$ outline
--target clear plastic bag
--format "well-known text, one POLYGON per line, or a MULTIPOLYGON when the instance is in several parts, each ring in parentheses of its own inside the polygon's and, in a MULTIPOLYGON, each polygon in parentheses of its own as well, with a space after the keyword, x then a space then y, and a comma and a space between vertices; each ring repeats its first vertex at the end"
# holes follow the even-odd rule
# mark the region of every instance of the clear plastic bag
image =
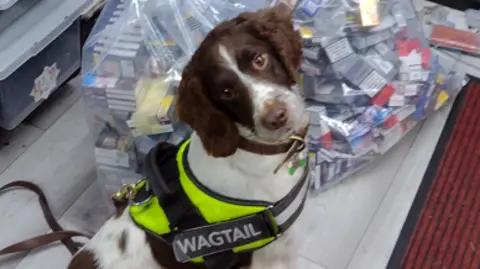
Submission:
POLYGON ((480 30, 480 10, 469 9, 465 11, 466 20, 469 26, 475 28, 476 30, 480 30))
MULTIPOLYGON (((433 51, 429 49, 414 8, 409 0, 391 0, 380 2, 373 0, 299 0, 293 11, 293 21, 301 34, 304 44, 304 61, 301 68, 301 87, 306 97, 311 120, 309 133, 310 163, 314 189, 323 189, 352 173, 386 151, 420 120, 436 110, 447 100, 453 100, 463 81, 463 76, 444 69, 433 51)), ((108 0, 84 48, 82 69, 85 100, 94 141, 98 175, 108 195, 115 192, 125 183, 133 183, 141 178, 143 156, 159 141, 168 141, 175 144, 188 137, 191 128, 177 121, 175 114, 175 96, 183 68, 205 35, 219 23, 246 11, 253 11, 281 3, 293 8, 297 1, 277 0, 108 0)))
POLYGON ((302 88, 306 98, 311 119, 309 133, 310 161, 314 189, 324 190, 361 168, 373 159, 386 152, 420 121, 443 106, 448 101, 452 101, 465 83, 465 74, 458 74, 449 66, 443 66, 436 52, 428 47, 428 40, 422 30, 423 26, 412 2, 408 0, 371 1, 367 0, 349 1, 303 0, 297 5, 294 15, 303 39, 305 60, 301 68, 302 88), (329 14, 333 14, 334 19, 329 21, 329 14))

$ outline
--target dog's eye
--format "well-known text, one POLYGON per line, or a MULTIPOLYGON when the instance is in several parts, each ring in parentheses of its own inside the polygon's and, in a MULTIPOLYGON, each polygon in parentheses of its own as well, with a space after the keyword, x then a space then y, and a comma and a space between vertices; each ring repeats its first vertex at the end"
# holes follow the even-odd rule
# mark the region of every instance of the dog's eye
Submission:
POLYGON ((225 88, 222 90, 221 97, 224 100, 231 100, 235 98, 235 94, 234 91, 228 88, 225 88))
POLYGON ((258 54, 253 58, 252 63, 253 67, 257 70, 264 70, 267 65, 268 61, 268 55, 264 53, 265 54, 258 54))

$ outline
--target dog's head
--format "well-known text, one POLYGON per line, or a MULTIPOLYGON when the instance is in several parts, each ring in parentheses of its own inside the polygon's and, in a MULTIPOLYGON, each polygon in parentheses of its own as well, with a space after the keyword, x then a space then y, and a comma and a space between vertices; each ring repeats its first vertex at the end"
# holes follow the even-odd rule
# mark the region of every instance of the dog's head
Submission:
POLYGON ((304 113, 304 107, 301 97, 290 88, 297 83, 297 71, 300 65, 302 53, 300 36, 293 28, 290 15, 277 8, 273 8, 251 13, 243 13, 231 20, 220 24, 207 35, 184 70, 180 84, 177 105, 179 119, 188 124, 198 133, 207 152, 214 157, 224 157, 235 153, 241 135, 250 139, 266 142, 276 142, 286 138, 303 127, 300 123, 304 113))

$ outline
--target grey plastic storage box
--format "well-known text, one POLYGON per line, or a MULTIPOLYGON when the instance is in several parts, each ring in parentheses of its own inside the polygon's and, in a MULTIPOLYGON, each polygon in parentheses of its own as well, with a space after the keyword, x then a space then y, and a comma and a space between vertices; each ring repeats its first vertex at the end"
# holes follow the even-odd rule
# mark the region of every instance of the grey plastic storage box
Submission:
POLYGON ((2 9, 2 1, 4 0, 0 0, 0 32, 4 29, 8 27, 15 21, 20 18, 29 10, 35 6, 40 0, 20 0, 13 5, 11 7, 10 5, 8 9, 2 9))
POLYGON ((4 10, 8 9, 15 4, 18 0, 0 0, 0 10, 4 10))
POLYGON ((67 80, 80 66, 81 55, 79 15, 92 0, 42 0, 38 4, 29 10, 21 17, 0 33, 0 127, 9 130, 13 129, 20 123, 52 92, 67 80))

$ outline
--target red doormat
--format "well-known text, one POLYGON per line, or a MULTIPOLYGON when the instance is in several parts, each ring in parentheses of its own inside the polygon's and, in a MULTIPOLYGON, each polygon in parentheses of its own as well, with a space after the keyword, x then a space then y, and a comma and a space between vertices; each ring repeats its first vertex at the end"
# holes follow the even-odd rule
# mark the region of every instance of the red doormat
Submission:
POLYGON ((389 269, 480 269, 480 80, 474 79, 459 95, 450 114, 416 196, 387 267, 389 269))

